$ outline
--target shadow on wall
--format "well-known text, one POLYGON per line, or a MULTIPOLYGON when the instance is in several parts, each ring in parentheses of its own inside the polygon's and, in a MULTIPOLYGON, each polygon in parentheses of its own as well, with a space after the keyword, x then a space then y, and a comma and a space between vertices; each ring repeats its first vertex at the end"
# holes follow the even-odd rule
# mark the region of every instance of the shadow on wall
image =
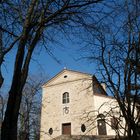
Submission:
POLYGON ((105 135, 99 136, 88 136, 74 135, 62 135, 53 139, 54 140, 115 140, 115 136, 103 136, 105 135))
MULTIPOLYGON (((106 135, 98 136, 87 136, 73 135, 62 135, 53 139, 54 140, 128 140, 128 138, 126 137, 117 138, 114 136, 104 136, 106 135)), ((139 138, 138 136, 136 140, 140 140, 140 136, 139 138)))

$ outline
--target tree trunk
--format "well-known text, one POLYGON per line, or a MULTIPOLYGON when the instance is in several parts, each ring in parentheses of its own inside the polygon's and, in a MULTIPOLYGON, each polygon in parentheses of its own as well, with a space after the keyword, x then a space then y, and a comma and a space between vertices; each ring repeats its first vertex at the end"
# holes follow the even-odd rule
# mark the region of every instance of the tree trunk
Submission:
POLYGON ((20 43, 21 43, 21 46, 20 45, 17 52, 15 66, 13 79, 10 91, 9 92, 9 97, 7 105, 7 108, 5 114, 4 120, 2 124, 1 133, 1 140, 17 140, 17 124, 18 116, 20 105, 22 94, 22 92, 23 86, 21 86, 23 82, 21 79, 22 75, 21 72, 24 56, 24 46, 22 46, 25 42, 24 41, 25 37, 23 37, 20 43))
POLYGON ((2 124, 1 133, 1 140, 17 140, 17 127, 18 117, 20 106, 22 95, 22 91, 26 81, 28 73, 29 65, 34 48, 39 39, 41 34, 40 31, 40 27, 39 29, 39 33, 38 31, 30 46, 30 49, 28 49, 28 53, 27 53, 26 57, 24 56, 25 54, 24 50, 27 39, 28 30, 25 31, 25 33, 22 38, 19 44, 20 44, 17 52, 15 66, 14 70, 14 74, 12 83, 11 88, 9 92, 9 97, 7 107, 5 114, 4 120, 2 124), (25 57, 25 61, 24 58, 25 57))
POLYGON ((126 139, 131 140, 137 140, 137 136, 138 138, 137 134, 137 130, 135 122, 133 120, 129 120, 128 124, 127 122, 128 126, 128 130, 127 128, 128 132, 127 130, 127 136, 128 138, 126 139))
POLYGON ((1 140, 16 140, 17 138, 17 126, 18 114, 17 110, 19 110, 20 103, 21 99, 21 93, 18 93, 18 96, 17 96, 14 94, 18 92, 16 90, 12 90, 8 93, 10 94, 8 102, 7 109, 5 114, 5 118, 2 124, 1 133, 1 140), (9 109, 9 106, 13 106, 11 107, 9 109), (16 102, 15 100, 16 98, 16 102))

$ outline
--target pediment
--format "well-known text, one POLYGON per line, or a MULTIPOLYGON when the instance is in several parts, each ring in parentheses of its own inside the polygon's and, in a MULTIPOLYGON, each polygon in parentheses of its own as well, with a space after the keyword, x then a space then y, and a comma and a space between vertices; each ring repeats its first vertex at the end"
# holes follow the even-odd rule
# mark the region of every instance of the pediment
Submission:
POLYGON ((43 85, 43 87, 45 87, 59 84, 67 82, 74 81, 82 79, 86 78, 84 79, 88 78, 87 79, 92 77, 92 75, 80 72, 69 70, 65 69, 63 70, 55 76, 48 81, 48 82, 43 85))

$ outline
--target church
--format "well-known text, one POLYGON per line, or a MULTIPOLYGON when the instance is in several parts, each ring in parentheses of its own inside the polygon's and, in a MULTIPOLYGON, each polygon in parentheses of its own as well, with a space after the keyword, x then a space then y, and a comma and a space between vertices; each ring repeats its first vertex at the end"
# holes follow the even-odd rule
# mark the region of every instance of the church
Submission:
POLYGON ((40 136, 40 140, 51 140, 58 137, 63 135, 80 136, 106 135, 107 136, 112 135, 110 136, 116 135, 116 130, 123 132, 123 131, 119 125, 120 121, 121 122, 122 127, 125 123, 124 120, 121 116, 118 106, 114 98, 107 95, 106 91, 106 87, 104 83, 100 83, 94 75, 89 74, 72 70, 64 69, 42 86, 42 100, 41 121, 40 136), (119 123, 118 121, 117 121, 119 117, 119 123))

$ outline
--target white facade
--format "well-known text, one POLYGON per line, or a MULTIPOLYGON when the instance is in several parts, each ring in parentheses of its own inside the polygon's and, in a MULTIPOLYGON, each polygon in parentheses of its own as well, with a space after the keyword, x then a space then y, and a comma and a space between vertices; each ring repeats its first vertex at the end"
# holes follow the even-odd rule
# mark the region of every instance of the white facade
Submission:
MULTIPOLYGON (((102 125, 97 116, 100 114, 105 113, 110 110, 110 105, 112 106, 116 106, 115 100, 110 97, 107 96, 101 86, 98 82, 96 78, 91 75, 74 71, 68 70, 63 70, 53 78, 46 83, 43 87, 42 103, 41 122, 41 127, 40 140, 50 140, 54 138, 63 134, 78 135, 99 135, 102 133, 99 129, 100 125, 102 125)), ((110 127, 111 122, 110 121, 111 117, 109 115, 104 119, 108 121, 109 122, 105 125, 103 134, 110 135, 115 135, 115 131, 110 127)), ((117 114, 117 110, 116 108, 116 112, 117 114)))

